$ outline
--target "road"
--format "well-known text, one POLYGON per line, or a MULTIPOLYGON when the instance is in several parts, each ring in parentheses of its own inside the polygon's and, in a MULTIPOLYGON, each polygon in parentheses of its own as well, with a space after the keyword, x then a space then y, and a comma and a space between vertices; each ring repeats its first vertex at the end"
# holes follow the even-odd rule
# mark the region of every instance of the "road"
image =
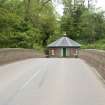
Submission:
POLYGON ((0 105, 105 105, 105 87, 101 80, 99 78, 94 72, 95 71, 82 60, 80 59, 76 59, 70 58, 72 59, 60 58, 41 58, 39 59, 32 59, 21 61, 3 66, 0 66, 0 105))

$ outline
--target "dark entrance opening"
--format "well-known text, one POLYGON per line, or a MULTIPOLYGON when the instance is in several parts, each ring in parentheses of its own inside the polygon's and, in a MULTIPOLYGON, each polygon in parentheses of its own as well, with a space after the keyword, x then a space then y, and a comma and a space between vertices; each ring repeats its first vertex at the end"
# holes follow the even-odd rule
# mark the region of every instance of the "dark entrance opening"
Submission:
POLYGON ((66 48, 63 48, 63 57, 66 57, 66 48))

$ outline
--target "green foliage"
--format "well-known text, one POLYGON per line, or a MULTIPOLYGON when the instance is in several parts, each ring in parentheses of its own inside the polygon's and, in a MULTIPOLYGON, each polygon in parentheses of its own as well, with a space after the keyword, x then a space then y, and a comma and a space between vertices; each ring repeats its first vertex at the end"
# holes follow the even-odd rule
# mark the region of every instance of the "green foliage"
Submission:
POLYGON ((77 1, 75 0, 75 3, 73 3, 73 0, 63 0, 64 2, 65 9, 64 10, 64 14, 61 21, 61 26, 62 32, 66 32, 69 37, 73 39, 78 40, 80 42, 89 44, 88 43, 94 44, 97 41, 101 39, 105 38, 105 19, 104 15, 105 16, 104 12, 100 11, 101 12, 96 12, 96 8, 95 10, 90 3, 88 7, 85 6, 84 1, 87 1, 85 0, 77 0, 77 1))
POLYGON ((85 49, 98 49, 105 50, 105 39, 101 39, 103 40, 96 41, 95 43, 89 44, 86 43, 82 45, 82 48, 85 49))
POLYGON ((65 7, 64 11, 64 15, 60 18, 58 19, 57 15, 55 15, 56 13, 52 3, 51 0, 0 0, 0 47, 2 48, 7 47, 11 47, 34 48, 40 50, 42 50, 48 44, 62 36, 62 33, 66 32, 69 37, 73 39, 78 41, 84 45, 83 48, 86 48, 85 44, 86 46, 87 44, 87 48, 100 48, 105 49, 105 45, 103 41, 101 42, 100 40, 105 38, 105 16, 104 12, 96 12, 91 1, 92 0, 88 0, 89 2, 88 7, 87 8, 84 4, 85 0, 63 0, 64 7, 65 7))
POLYGON ((8 10, 1 8, 0 9, 0 32, 5 31, 15 30, 13 29, 18 26, 20 24, 21 20, 21 18, 14 13, 8 11, 8 10))
POLYGON ((31 48, 35 48, 39 50, 40 49, 44 46, 46 46, 48 42, 48 39, 55 33, 56 27, 56 18, 54 13, 54 9, 50 0, 13 0, 0 0, 0 46, 1 48, 8 47, 14 47, 31 48))

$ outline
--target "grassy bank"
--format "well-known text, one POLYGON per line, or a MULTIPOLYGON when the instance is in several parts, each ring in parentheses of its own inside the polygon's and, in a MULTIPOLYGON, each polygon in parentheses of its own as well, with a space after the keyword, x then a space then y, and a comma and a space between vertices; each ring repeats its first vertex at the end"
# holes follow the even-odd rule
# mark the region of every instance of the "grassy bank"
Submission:
POLYGON ((101 40, 100 40, 94 43, 90 43, 86 44, 88 43, 82 44, 82 47, 80 48, 87 49, 96 49, 105 50, 105 39, 101 40))

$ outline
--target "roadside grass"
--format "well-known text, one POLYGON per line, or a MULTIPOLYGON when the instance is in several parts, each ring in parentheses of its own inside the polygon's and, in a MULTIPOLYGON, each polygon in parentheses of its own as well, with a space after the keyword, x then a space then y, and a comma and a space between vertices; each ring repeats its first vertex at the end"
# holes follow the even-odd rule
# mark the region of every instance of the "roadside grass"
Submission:
POLYGON ((83 44, 82 44, 81 48, 84 49, 96 49, 105 50, 105 39, 101 40, 100 40, 94 43, 90 44, 91 43, 85 44, 87 43, 83 44))

